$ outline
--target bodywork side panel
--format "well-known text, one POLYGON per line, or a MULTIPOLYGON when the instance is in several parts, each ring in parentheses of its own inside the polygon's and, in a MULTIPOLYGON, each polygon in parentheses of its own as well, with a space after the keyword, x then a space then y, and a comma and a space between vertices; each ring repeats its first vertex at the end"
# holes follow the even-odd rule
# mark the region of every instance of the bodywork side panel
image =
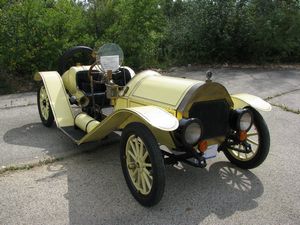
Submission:
POLYGON ((239 94, 231 95, 231 97, 234 103, 234 108, 242 108, 250 105, 252 107, 259 110, 264 111, 271 111, 272 107, 269 103, 260 98, 256 96, 244 93, 239 94))
POLYGON ((131 122, 140 122, 148 126, 151 130, 155 130, 154 135, 159 138, 160 135, 164 136, 164 134, 177 129, 179 124, 177 119, 173 116, 164 110, 157 107, 149 106, 143 107, 136 107, 117 110, 117 111, 113 113, 105 119, 96 127, 89 133, 82 138, 78 143, 79 144, 91 141, 95 141, 101 139, 113 131, 119 129, 123 128, 131 122))
POLYGON ((74 124, 74 117, 72 112, 71 109, 69 101, 68 96, 64 87, 63 82, 59 73, 55 71, 51 71, 47 72, 39 72, 34 76, 37 77, 41 77, 43 81, 49 100, 51 107, 56 123, 57 127, 62 127, 73 126, 74 124))

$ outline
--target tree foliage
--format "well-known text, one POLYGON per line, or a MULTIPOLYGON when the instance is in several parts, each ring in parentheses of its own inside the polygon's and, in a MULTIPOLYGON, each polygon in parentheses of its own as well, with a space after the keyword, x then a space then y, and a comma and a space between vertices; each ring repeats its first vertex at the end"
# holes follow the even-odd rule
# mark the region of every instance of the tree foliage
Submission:
POLYGON ((125 59, 130 65, 145 66, 150 66, 158 62, 156 58, 159 44, 162 38, 164 23, 164 19, 162 11, 159 7, 159 0, 120 0, 115 8, 114 13, 116 16, 115 22, 106 31, 104 41, 110 41, 118 43, 123 49, 125 53, 125 59))
POLYGON ((0 25, 1 23, 0 36, 1 43, 0 46, 0 58, 1 68, 13 73, 17 73, 22 74, 31 73, 38 69, 47 70, 56 68, 57 61, 63 50, 72 46, 80 44, 91 44, 93 41, 86 29, 82 8, 78 6, 72 1, 58 0, 16 0, 1 4, 0 25))
POLYGON ((86 45, 96 48, 106 42, 117 42, 124 50, 126 63, 134 68, 155 66, 165 64, 241 62, 253 63, 275 62, 299 62, 300 56, 300 5, 298 0, 155 0, 33 0, 0 0, 0 70, 15 74, 30 74, 37 70, 56 70, 58 57, 67 49, 76 45, 86 45))
POLYGON ((252 62, 256 63, 267 62, 281 62, 279 61, 292 62, 299 61, 300 31, 300 13, 298 1, 266 0, 229 0, 225 1, 221 0, 196 0, 198 1, 174 1, 171 7, 175 9, 175 17, 170 19, 168 30, 165 41, 165 45, 171 58, 179 62, 192 62, 197 63, 206 62, 252 62), (176 12, 176 7, 180 3, 181 13, 176 12))

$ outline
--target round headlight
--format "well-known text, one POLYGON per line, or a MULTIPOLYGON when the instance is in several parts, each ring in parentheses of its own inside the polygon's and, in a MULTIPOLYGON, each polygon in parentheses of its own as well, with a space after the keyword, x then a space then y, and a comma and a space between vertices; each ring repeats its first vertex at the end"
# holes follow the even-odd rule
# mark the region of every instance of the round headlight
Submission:
POLYGON ((243 131, 247 131, 251 128, 253 120, 252 115, 252 113, 250 111, 246 110, 240 115, 238 123, 239 130, 243 131))
POLYGON ((202 127, 201 122, 199 119, 193 118, 189 118, 191 119, 181 119, 179 122, 179 127, 178 132, 175 133, 178 135, 176 135, 181 141, 184 146, 189 147, 196 145, 201 137, 202 133, 202 127))
POLYGON ((199 123, 195 122, 191 122, 185 129, 184 138, 187 144, 191 145, 195 145, 199 140, 201 136, 201 127, 199 123))

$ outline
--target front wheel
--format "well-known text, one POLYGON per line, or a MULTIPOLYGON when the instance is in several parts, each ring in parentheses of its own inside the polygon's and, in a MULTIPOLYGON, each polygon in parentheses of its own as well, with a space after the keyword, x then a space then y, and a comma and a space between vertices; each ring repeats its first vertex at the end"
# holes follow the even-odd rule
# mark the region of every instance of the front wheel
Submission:
MULTIPOLYGON (((269 152, 270 142, 270 137, 268 128, 266 123, 260 113, 255 110, 251 108, 253 115, 253 124, 251 128, 247 133, 247 140, 246 138, 247 143, 251 145, 251 152, 245 153, 233 150, 229 148, 224 149, 224 153, 230 162, 236 165, 241 168, 246 169, 251 169, 256 167, 263 163, 267 156, 269 152)), ((243 151, 245 150, 243 145, 237 145, 233 147, 243 151)))
POLYGON ((50 105, 49 99, 44 85, 41 85, 37 93, 37 103, 40 117, 42 122, 44 126, 48 127, 52 126, 54 119, 54 118, 50 105))
POLYGON ((122 133, 120 155, 123 173, 127 184, 134 198, 141 204, 148 207, 157 204, 161 199, 164 193, 165 179, 165 170, 164 163, 161 151, 155 138, 151 131, 144 125, 140 123, 131 123, 125 127, 122 133))

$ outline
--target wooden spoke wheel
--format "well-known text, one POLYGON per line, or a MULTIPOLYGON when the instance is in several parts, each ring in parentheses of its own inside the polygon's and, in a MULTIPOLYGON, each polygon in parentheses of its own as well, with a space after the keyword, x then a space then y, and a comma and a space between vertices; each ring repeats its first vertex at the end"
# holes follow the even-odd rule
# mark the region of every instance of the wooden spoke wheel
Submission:
POLYGON ((245 169, 251 169, 256 167, 260 165, 266 158, 268 154, 270 145, 270 137, 268 128, 262 116, 255 110, 251 108, 253 115, 253 124, 251 128, 247 133, 247 137, 246 142, 251 145, 251 152, 247 153, 243 151, 245 151, 245 147, 241 144, 232 147, 242 150, 240 152, 229 148, 224 150, 224 153, 228 160, 239 167, 245 169))
POLYGON ((39 113, 42 123, 47 127, 48 127, 52 126, 54 119, 54 117, 51 109, 50 104, 46 90, 44 85, 42 85, 39 89, 37 93, 37 101, 39 113))
POLYGON ((122 134, 120 154, 123 173, 128 186, 132 194, 139 203, 145 206, 153 206, 159 202, 163 195, 165 183, 165 168, 161 151, 155 138, 149 129, 144 125, 140 123, 132 123, 125 128, 122 134))

